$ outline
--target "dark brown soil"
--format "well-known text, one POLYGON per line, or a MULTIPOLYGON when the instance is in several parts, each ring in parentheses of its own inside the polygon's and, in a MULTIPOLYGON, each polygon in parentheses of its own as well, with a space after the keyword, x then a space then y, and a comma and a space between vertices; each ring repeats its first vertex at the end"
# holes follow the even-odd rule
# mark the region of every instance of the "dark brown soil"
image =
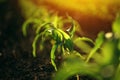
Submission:
MULTIPOLYGON (((42 55, 35 58, 32 55, 32 48, 31 44, 32 40, 30 36, 24 37, 21 30, 21 27, 24 21, 24 20, 20 14, 19 10, 16 10, 15 6, 12 4, 11 3, 12 0, 6 0, 3 3, 1 0, 0 5, 0 80, 51 80, 52 73, 54 72, 54 68, 53 67, 50 63, 49 54, 45 54, 41 53, 40 55, 42 55)), ((14 1, 16 0, 13 0, 14 1)))

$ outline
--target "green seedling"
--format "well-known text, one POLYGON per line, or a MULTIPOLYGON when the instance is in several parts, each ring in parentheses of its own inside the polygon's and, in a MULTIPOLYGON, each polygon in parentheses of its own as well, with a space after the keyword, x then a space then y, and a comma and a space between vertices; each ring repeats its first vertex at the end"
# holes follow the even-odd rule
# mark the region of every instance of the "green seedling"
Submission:
MULTIPOLYGON (((24 23, 22 29, 25 36, 27 35, 28 25, 31 24, 34 26, 32 27, 35 31, 35 37, 32 44, 33 50, 33 56, 36 57, 37 47, 38 41, 39 43, 41 52, 43 49, 44 51, 45 41, 47 40, 49 41, 51 45, 51 49, 50 53, 51 63, 54 67, 57 72, 57 73, 53 74, 55 75, 53 79, 54 80, 66 80, 71 77, 75 75, 78 75, 78 77, 84 75, 92 76, 94 78, 98 80, 119 80, 120 78, 119 76, 120 72, 120 34, 120 17, 119 13, 115 21, 116 22, 113 22, 112 32, 111 33, 110 32, 111 36, 108 36, 108 33, 101 32, 99 33, 97 38, 96 38, 95 42, 89 38, 83 37, 79 37, 74 34, 77 29, 76 30, 76 26, 79 26, 78 24, 76 25, 76 23, 69 15, 67 19, 63 19, 63 18, 56 15, 48 15, 50 14, 46 12, 48 11, 43 10, 44 12, 36 12, 41 14, 41 16, 39 17, 35 17, 36 13, 24 23), (60 49, 62 54, 63 60, 61 67, 57 67, 55 60, 56 58, 56 56, 58 53, 60 49), (68 27, 70 28, 65 31, 65 30, 62 29, 66 26, 63 26, 67 23, 71 23, 71 26, 68 27)), ((79 78, 77 78, 77 80, 81 79, 79 78)))
POLYGON ((58 20, 62 18, 58 18, 57 15, 53 15, 55 16, 51 16, 51 18, 43 20, 41 19, 35 19, 37 18, 33 19, 33 18, 27 20, 23 25, 23 33, 26 37, 27 32, 27 28, 28 24, 33 23, 36 25, 38 25, 37 27, 33 27, 36 29, 36 33, 35 37, 33 41, 32 48, 33 46, 33 56, 36 57, 36 46, 38 41, 40 40, 40 49, 41 51, 44 45, 44 41, 49 38, 47 37, 49 37, 51 42, 53 39, 54 43, 50 43, 52 44, 52 46, 50 54, 51 62, 57 72, 57 67, 55 63, 55 55, 56 51, 58 48, 59 46, 61 49, 63 54, 64 53, 67 51, 68 53, 72 51, 73 51, 73 44, 72 39, 75 29, 74 22, 71 17, 68 17, 68 20, 65 21, 70 22, 72 23, 70 24, 72 24, 68 30, 67 29, 68 35, 66 32, 59 28, 60 27, 62 27, 59 25, 63 25, 66 23, 64 22, 58 24, 59 21, 61 20, 58 20))

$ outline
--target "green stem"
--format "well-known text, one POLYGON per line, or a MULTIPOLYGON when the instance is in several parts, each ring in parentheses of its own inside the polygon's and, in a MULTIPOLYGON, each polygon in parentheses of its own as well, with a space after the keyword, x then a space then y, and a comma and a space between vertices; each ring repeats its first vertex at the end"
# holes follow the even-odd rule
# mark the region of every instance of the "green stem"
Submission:
POLYGON ((50 52, 51 56, 51 62, 55 69, 55 71, 57 71, 57 67, 55 63, 55 50, 57 49, 58 45, 56 44, 52 46, 51 53, 50 52))
POLYGON ((78 73, 77 76, 76 74, 77 80, 80 80, 78 73))

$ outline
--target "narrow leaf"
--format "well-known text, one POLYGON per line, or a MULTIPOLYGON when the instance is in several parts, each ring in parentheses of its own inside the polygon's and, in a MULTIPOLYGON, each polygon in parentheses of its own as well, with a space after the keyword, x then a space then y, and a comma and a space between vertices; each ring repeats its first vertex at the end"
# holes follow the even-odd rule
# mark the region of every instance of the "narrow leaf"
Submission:
POLYGON ((32 44, 33 50, 33 57, 36 57, 36 44, 41 35, 42 34, 37 34, 39 35, 36 35, 34 39, 32 44))
POLYGON ((94 48, 91 50, 86 60, 87 63, 94 54, 101 46, 104 41, 104 33, 102 32, 101 31, 98 35, 97 39, 96 39, 94 48))

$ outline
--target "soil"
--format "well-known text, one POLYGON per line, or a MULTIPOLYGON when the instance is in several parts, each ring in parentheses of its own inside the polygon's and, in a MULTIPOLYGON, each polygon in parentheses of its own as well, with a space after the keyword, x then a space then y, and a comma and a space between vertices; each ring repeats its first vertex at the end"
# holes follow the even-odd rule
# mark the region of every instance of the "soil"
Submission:
POLYGON ((13 0, 3 0, 3 3, 1 0, 0 5, 0 80, 50 80, 53 72, 54 72, 54 69, 50 62, 49 55, 45 54, 40 54, 42 55, 35 58, 32 55, 32 48, 31 44, 32 40, 30 36, 25 37, 23 36, 21 28, 24 21, 23 17, 19 14, 20 12, 14 8, 16 7, 10 3, 13 0))

